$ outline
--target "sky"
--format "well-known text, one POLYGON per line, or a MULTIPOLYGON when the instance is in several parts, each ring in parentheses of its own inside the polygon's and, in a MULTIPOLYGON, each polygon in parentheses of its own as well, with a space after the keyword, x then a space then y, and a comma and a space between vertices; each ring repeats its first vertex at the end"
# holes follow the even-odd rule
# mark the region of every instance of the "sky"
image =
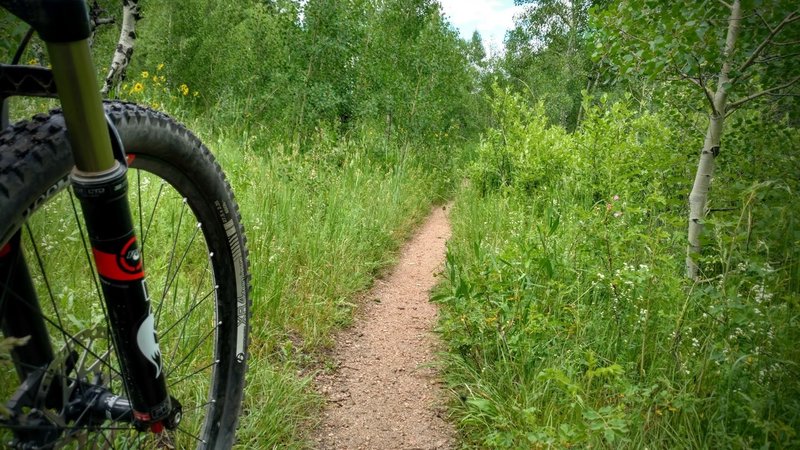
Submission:
POLYGON ((442 10, 449 20, 459 31, 463 38, 470 39, 475 29, 480 33, 488 53, 493 54, 498 51, 502 51, 505 32, 513 27, 513 15, 522 10, 522 6, 514 6, 513 0, 439 0, 442 6, 442 10))

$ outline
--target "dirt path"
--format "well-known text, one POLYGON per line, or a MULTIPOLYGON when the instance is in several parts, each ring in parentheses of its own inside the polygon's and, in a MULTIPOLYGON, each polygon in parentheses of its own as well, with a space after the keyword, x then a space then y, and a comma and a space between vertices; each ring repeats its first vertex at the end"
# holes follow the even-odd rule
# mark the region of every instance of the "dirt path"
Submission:
POLYGON ((336 373, 318 376, 318 387, 327 396, 327 404, 317 440, 317 449, 417 449, 421 450, 448 449, 452 447, 454 431, 443 419, 443 397, 435 370, 430 367, 439 342, 432 330, 436 320, 437 309, 429 300, 429 291, 436 284, 435 273, 442 268, 445 252, 445 242, 450 236, 450 228, 445 209, 437 206, 424 224, 402 249, 399 263, 385 279, 379 280, 365 298, 361 313, 353 326, 339 335, 333 359, 337 365, 336 373))

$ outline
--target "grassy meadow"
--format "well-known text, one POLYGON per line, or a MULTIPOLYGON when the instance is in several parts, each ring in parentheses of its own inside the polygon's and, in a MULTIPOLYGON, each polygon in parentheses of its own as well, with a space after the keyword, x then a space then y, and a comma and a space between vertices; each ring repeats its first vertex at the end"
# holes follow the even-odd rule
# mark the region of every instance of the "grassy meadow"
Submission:
POLYGON ((497 98, 498 124, 488 132, 469 171, 469 185, 458 194, 452 218, 455 232, 447 254, 446 281, 434 297, 443 309, 439 329, 449 348, 442 362, 453 398, 451 414, 468 448, 789 448, 799 446, 800 402, 798 329, 798 178, 783 169, 797 161, 795 153, 770 152, 768 148, 798 148, 800 135, 765 126, 761 149, 733 148, 715 182, 725 186, 709 218, 703 278, 695 282, 684 278, 686 181, 692 162, 674 149, 699 144, 688 141, 661 116, 632 110, 630 103, 588 99, 586 120, 574 134, 548 123, 541 107, 526 107, 519 97, 505 93, 497 98), (758 172, 733 170, 732 159, 757 158, 758 172))

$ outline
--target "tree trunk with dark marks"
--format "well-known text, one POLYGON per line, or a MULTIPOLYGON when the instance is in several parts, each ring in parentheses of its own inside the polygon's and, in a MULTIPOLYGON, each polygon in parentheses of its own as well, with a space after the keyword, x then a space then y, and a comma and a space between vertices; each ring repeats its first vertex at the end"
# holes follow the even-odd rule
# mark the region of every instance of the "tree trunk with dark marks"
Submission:
POLYGON ((125 72, 133 54, 136 36, 135 29, 136 22, 141 19, 141 9, 138 0, 122 0, 123 8, 123 17, 119 41, 101 91, 102 95, 107 95, 115 85, 125 77, 125 72))
POLYGON ((709 189, 715 166, 715 159, 720 150, 720 144, 727 105, 728 85, 730 81, 731 61, 739 31, 742 14, 739 0, 735 0, 732 4, 724 53, 726 60, 723 64, 714 96, 711 115, 692 190, 689 197, 689 212, 688 241, 686 263, 686 276, 692 279, 697 279, 699 269, 696 259, 701 250, 700 236, 702 232, 709 189))

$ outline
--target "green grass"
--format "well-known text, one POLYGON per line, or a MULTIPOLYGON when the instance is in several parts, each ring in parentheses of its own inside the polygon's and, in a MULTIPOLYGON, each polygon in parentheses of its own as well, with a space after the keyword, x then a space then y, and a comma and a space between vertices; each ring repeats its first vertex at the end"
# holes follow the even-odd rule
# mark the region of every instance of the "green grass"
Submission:
POLYGON ((242 211, 250 248, 253 293, 252 344, 244 413, 238 435, 242 448, 260 447, 303 448, 317 418, 321 400, 310 386, 311 374, 308 370, 320 363, 321 350, 331 345, 332 332, 351 322, 356 294, 370 285, 374 276, 393 261, 393 252, 417 222, 428 213, 432 202, 440 201, 446 187, 444 178, 423 167, 409 155, 401 158, 402 149, 376 154, 369 142, 336 144, 331 148, 318 148, 309 153, 300 155, 280 145, 270 147, 253 139, 222 136, 211 143, 233 186, 242 211))
MULTIPOLYGON (((451 417, 458 426, 464 447, 493 448, 790 448, 798 445, 799 390, 798 317, 800 289, 797 182, 785 169, 797 164, 794 155, 770 150, 798 147, 798 135, 761 122, 737 133, 760 136, 758 151, 733 146, 721 155, 714 200, 721 211, 709 215, 703 281, 691 284, 682 277, 685 242, 685 201, 693 162, 674 149, 699 146, 659 116, 634 112, 625 102, 589 108, 580 131, 572 134, 548 125, 540 110, 526 108, 516 98, 500 96, 498 128, 489 132, 469 164, 459 159, 468 153, 441 147, 430 149, 403 143, 386 144, 383 133, 358 127, 341 140, 320 129, 307 149, 275 142, 256 122, 237 129, 215 127, 212 118, 194 118, 181 98, 164 100, 210 147, 223 166, 240 205, 250 249, 253 295, 250 360, 244 409, 238 434, 240 448, 307 448, 323 402, 312 386, 313 370, 321 365, 334 332, 351 321, 356 297, 391 260, 398 245, 435 202, 445 199, 461 166, 471 178, 458 197, 452 216, 454 231, 446 266, 447 279, 435 297, 442 305, 440 329, 449 350, 443 358, 447 383, 453 395, 451 417)), ((93 287, 67 263, 54 273, 58 300, 70 305, 93 287)), ((69 320, 80 325, 99 315, 97 308, 76 309, 69 320)), ((79 238, 61 226, 43 247, 79 238)), ((65 215, 44 209, 38 213, 49 224, 65 215)), ((169 220, 177 209, 165 208, 160 211, 169 220)))
MULTIPOLYGON (((392 263, 394 252, 410 231, 430 210, 431 204, 443 201, 450 188, 449 155, 443 151, 428 154, 410 144, 386 144, 383 133, 362 129, 341 140, 322 136, 304 151, 272 141, 254 124, 250 132, 216 128, 210 118, 192 119, 181 98, 162 100, 210 147, 224 169, 241 210, 249 247, 252 278, 252 309, 250 357, 244 408, 237 437, 239 448, 305 448, 310 446, 310 434, 319 417, 322 402, 311 383, 314 370, 324 364, 324 350, 332 344, 332 333, 351 322, 358 293, 367 288, 379 271, 392 263)), ((74 258, 82 246, 67 195, 39 211, 33 229, 40 248, 47 253, 47 271, 50 284, 55 287, 55 300, 76 331, 102 316, 99 304, 87 305, 85 299, 97 298, 84 258, 74 258)), ((172 242, 158 230, 175 228, 182 205, 179 197, 173 206, 163 198, 145 249, 149 273, 158 273, 168 265, 167 250, 172 242)), ((180 305, 191 304, 189 289, 198 280, 208 282, 203 248, 188 258, 199 268, 167 293, 180 305)), ((181 332, 191 336, 194 328, 212 317, 198 312, 181 332)), ((187 385, 186 397, 208 390, 203 378, 196 376, 197 383, 187 385)), ((14 116, 23 116, 40 106, 36 101, 18 105, 14 116)), ((150 276, 150 290, 161 294, 164 284, 150 276)), ((3 380, 16 379, 12 366, 4 365, 3 380)), ((200 368, 189 361, 182 368, 188 375, 200 368)), ((42 281, 40 297, 49 299, 42 281)), ((147 185, 157 190, 157 181, 147 185)), ((1 383, 10 388, 14 383, 1 383)), ((191 232, 184 235, 191 241, 191 232)))
POLYGON ((443 359, 447 383, 453 394, 451 415, 467 448, 794 448, 800 444, 800 390, 797 347, 799 302, 798 275, 797 180, 787 169, 795 157, 769 149, 796 147, 800 136, 763 126, 761 147, 749 150, 759 172, 755 173, 739 160, 746 153, 731 146, 716 175, 714 201, 732 208, 709 215, 703 261, 704 279, 695 283, 684 279, 685 204, 692 164, 675 151, 685 137, 657 116, 633 112, 624 103, 590 108, 582 128, 572 135, 548 126, 541 113, 504 97, 499 128, 487 134, 471 172, 471 182, 458 197, 452 215, 454 234, 447 253, 446 281, 434 297, 443 306, 439 329, 449 348, 443 359))

